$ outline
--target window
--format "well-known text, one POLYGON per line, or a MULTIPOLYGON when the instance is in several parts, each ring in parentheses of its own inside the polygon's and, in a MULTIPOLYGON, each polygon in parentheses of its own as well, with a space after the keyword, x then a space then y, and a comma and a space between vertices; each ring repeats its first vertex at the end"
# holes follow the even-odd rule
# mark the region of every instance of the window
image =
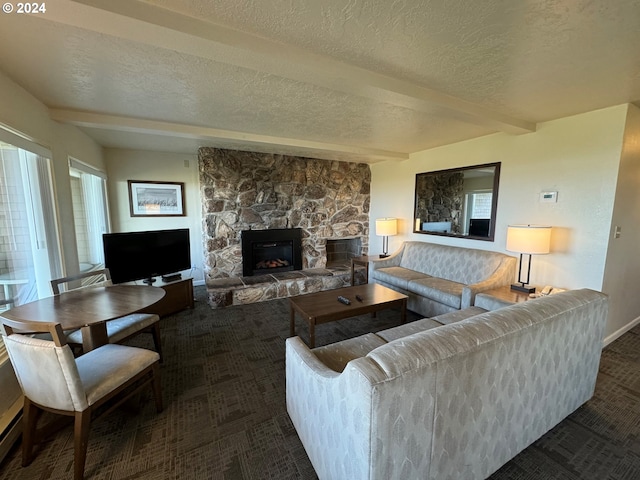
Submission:
POLYGON ((465 205, 464 233, 468 234, 469 232, 470 219, 490 219, 492 210, 492 200, 493 196, 491 191, 474 191, 466 194, 465 200, 466 206, 465 205))
POLYGON ((107 203, 106 198, 106 184, 105 175, 97 170, 74 159, 70 159, 70 174, 74 219, 79 263, 81 272, 104 268, 104 257, 102 239, 102 235, 109 232, 107 203))
MULTIPOLYGON (((0 130, 0 213, 0 311, 50 295, 50 279, 61 274, 61 261, 53 193, 49 152, 37 145, 33 145, 33 152, 1 140, 11 134, 0 130)), ((0 352, 0 364, 2 360, 4 352, 0 352)))

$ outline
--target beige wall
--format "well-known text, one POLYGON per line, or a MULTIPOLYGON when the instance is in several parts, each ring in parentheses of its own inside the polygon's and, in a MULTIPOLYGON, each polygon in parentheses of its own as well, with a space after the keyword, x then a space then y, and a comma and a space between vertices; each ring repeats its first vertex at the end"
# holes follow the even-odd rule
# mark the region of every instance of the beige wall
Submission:
POLYGON ((161 229, 190 228, 191 260, 196 269, 183 272, 183 276, 192 276, 195 284, 204 284, 203 267, 204 263, 203 254, 202 215, 199 184, 197 154, 192 155, 117 149, 105 149, 105 159, 108 177, 108 190, 112 232, 156 230, 161 229), (128 180, 183 182, 185 186, 185 207, 186 215, 182 217, 131 217, 129 207, 128 180))
MULTIPOLYGON (((553 225, 552 254, 533 257, 531 283, 538 285, 549 284, 566 288, 586 287, 606 291, 603 284, 622 146, 628 106, 622 105, 541 124, 536 133, 518 136, 497 134, 413 154, 408 161, 372 164, 371 219, 388 216, 399 217, 399 235, 390 239, 390 251, 394 250, 406 239, 505 252, 506 229, 509 224, 526 223, 553 225), (497 213, 495 242, 489 242, 411 233, 415 173, 502 161, 497 213), (539 203, 539 194, 544 191, 558 191, 558 203, 539 203)), ((622 313, 613 304, 607 335, 639 316, 640 311, 622 313)), ((370 251, 379 254, 382 240, 371 232, 370 251)), ((618 274, 613 268, 611 275, 618 274)))
POLYGON ((632 105, 629 105, 621 157, 612 221, 612 227, 603 284, 603 290, 611 296, 610 316, 611 320, 610 331, 622 333, 627 329, 630 321, 640 322, 640 296, 637 289, 640 284, 640 256, 637 249, 640 244, 640 109, 632 105), (616 226, 620 227, 620 237, 615 239, 614 231, 616 226))

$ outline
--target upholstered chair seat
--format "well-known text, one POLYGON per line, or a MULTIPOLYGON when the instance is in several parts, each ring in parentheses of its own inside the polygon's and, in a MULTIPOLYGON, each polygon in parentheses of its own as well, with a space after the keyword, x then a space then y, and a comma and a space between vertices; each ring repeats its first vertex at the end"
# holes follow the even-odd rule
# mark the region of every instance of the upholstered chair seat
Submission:
POLYGON ((159 364, 159 354, 149 350, 121 345, 109 344, 99 347, 75 359, 59 324, 50 324, 31 322, 27 325, 2 318, 6 334, 4 342, 25 398, 23 412, 23 467, 31 462, 33 445, 36 437, 38 410, 46 410, 54 413, 73 416, 75 424, 74 431, 75 453, 74 479, 79 480, 83 478, 89 429, 92 414, 96 408, 120 394, 118 405, 145 386, 152 384, 157 411, 162 410, 159 364), (46 329, 54 340, 45 340, 14 332, 14 328, 23 328, 31 331, 46 329))
MULTIPOLYGON (((143 330, 154 326, 159 320, 159 316, 154 314, 138 313, 128 315, 106 322, 107 334, 110 343, 119 343, 143 330)), ((82 344, 82 334, 81 330, 76 330, 66 334, 69 343, 82 344)))

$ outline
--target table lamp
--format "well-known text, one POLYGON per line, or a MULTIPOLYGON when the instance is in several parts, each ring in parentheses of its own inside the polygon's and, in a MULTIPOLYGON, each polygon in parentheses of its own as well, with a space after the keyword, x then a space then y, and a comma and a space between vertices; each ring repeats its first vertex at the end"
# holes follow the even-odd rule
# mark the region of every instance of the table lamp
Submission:
POLYGON ((397 235, 397 218, 381 218, 376 220, 376 236, 383 236, 383 254, 378 255, 380 258, 384 258, 388 257, 388 236, 397 235))
POLYGON ((524 292, 531 293, 535 293, 535 288, 528 285, 530 279, 531 261, 531 255, 538 254, 547 254, 550 250, 550 246, 551 226, 533 225, 509 225, 507 231, 506 250, 520 254, 518 277, 518 283, 511 285, 511 289, 524 292), (526 279, 522 280, 522 271, 523 255, 528 255, 528 266, 526 279))

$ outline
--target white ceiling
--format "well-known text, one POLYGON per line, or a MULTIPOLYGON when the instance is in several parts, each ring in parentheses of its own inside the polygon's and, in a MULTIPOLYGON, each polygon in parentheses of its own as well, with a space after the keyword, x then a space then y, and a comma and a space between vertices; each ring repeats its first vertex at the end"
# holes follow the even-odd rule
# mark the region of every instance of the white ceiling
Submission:
POLYGON ((194 154, 201 145, 367 162, 405 159, 413 152, 498 132, 520 135, 535 131, 537 123, 623 103, 640 102, 640 0, 139 0, 48 0, 45 14, 0 14, 0 69, 49 107, 53 119, 79 126, 104 147, 158 150, 194 154))

